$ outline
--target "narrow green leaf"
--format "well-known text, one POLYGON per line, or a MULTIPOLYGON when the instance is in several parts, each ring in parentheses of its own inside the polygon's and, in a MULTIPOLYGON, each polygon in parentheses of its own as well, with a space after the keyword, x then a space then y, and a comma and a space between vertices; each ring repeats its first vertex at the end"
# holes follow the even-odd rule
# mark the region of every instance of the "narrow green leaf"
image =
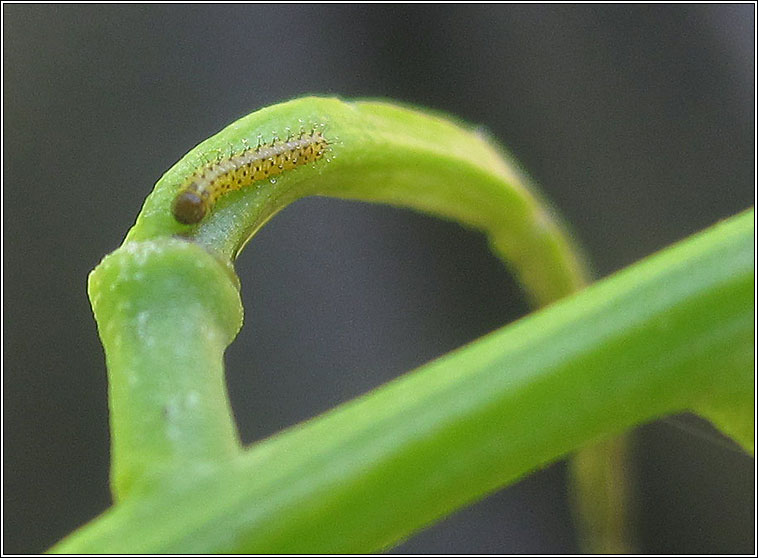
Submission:
POLYGON ((716 226, 345 405, 265 441, 203 473, 170 476, 152 491, 126 500, 52 549, 56 552, 170 552, 193 553, 218 552, 367 552, 384 549, 446 514, 591 441, 619 433, 635 425, 669 413, 691 410, 710 418, 752 452, 753 435, 754 269, 753 253, 754 215, 751 210, 716 226))

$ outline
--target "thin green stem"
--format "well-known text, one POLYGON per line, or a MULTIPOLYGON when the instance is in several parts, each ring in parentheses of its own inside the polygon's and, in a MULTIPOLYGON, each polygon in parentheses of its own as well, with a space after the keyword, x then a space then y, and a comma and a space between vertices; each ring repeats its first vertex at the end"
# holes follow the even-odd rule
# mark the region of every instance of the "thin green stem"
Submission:
POLYGON ((535 304, 546 304, 577 289, 587 281, 583 260, 560 221, 507 154, 480 131, 431 114, 382 102, 345 102, 337 99, 309 97, 271 106, 244 117, 194 148, 159 180, 127 238, 127 242, 181 234, 232 261, 256 231, 285 206, 302 197, 318 195, 400 205, 445 217, 484 231, 498 254, 511 266, 535 304), (309 168, 301 168, 224 196, 211 213, 199 225, 189 226, 176 223, 169 210, 174 196, 194 169, 217 157, 219 153, 237 153, 258 142, 262 131, 274 130, 284 137, 287 129, 321 125, 331 145, 325 158, 309 168))
POLYGON ((569 461, 569 493, 579 537, 580 547, 586 552, 601 554, 627 554, 635 552, 634 528, 636 524, 633 491, 634 465, 630 449, 631 444, 630 433, 593 443, 577 451, 569 461))
POLYGON ((244 455, 203 476, 170 478, 153 492, 123 502, 52 549, 57 552, 262 552, 372 552, 389 546, 448 513, 593 440, 599 440, 665 414, 689 410, 703 414, 752 451, 754 322, 753 211, 749 211, 648 259, 324 415, 253 446, 244 455))
POLYGON ((225 387, 223 353, 241 325, 241 313, 233 311, 241 306, 236 286, 218 262, 201 247, 181 240, 159 239, 152 241, 129 243, 107 257, 91 275, 89 289, 106 353, 109 377, 112 454, 111 478, 114 497, 119 501, 137 489, 146 490, 177 470, 202 469, 212 463, 235 457, 241 450, 225 387))
MULTIPOLYGON (((213 307, 214 316, 185 315, 185 308, 204 308, 206 294, 228 285, 216 286, 209 274, 215 260, 236 285, 232 262, 257 230, 286 205, 304 196, 321 195, 397 204, 439 215, 485 231, 493 248, 515 272, 535 306, 546 304, 585 285, 584 262, 558 219, 509 157, 478 130, 470 130, 445 118, 383 102, 344 102, 337 99, 309 97, 272 106, 244 117, 193 149, 158 181, 121 248, 103 262, 120 262, 118 273, 105 276, 101 266, 93 272, 90 293, 108 359, 112 421, 113 493, 120 499, 127 488, 161 474, 170 454, 177 465, 192 466, 191 452, 203 464, 214 455, 227 456, 233 428, 219 426, 229 420, 221 366, 222 346, 212 342, 214 364, 206 371, 209 360, 188 350, 203 352, 205 330, 198 325, 196 331, 178 335, 172 331, 172 322, 186 327, 232 319, 237 326, 243 312, 237 296, 227 295, 228 305, 213 307), (196 169, 222 157, 236 154, 261 141, 261 131, 284 137, 287 131, 310 126, 320 129, 331 144, 325 158, 311 166, 299 168, 223 196, 210 213, 197 225, 181 225, 171 214, 172 201, 196 169), (161 264, 165 242, 175 248, 180 239, 190 241, 195 248, 203 247, 214 257, 189 255, 190 262, 208 260, 205 274, 188 271, 179 279, 177 270, 161 264), (188 397, 190 392, 208 412, 190 420, 166 423, 170 397, 188 397), (140 251, 156 272, 148 276, 127 257, 130 251, 140 251), (157 297, 151 282, 173 285, 177 280, 189 293, 172 295, 168 288, 157 297), (118 293, 118 280, 138 274, 143 280, 123 295, 118 293), (151 318, 151 346, 135 334, 146 315, 151 318), (175 439, 193 449, 183 453, 175 439), (132 296, 144 301, 138 312, 132 296), (173 393, 183 385, 189 386, 186 393, 173 393)), ((230 343, 237 329, 228 336, 215 336, 230 343)))

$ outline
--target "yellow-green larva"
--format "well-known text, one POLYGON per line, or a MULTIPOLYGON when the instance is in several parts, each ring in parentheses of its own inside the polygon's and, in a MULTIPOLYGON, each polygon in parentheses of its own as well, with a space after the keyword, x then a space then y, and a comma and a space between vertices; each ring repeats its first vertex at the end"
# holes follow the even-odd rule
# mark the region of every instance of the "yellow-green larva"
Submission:
POLYGON ((313 130, 309 133, 302 132, 298 137, 288 139, 284 141, 278 140, 247 149, 241 153, 204 165, 194 172, 179 191, 172 204, 172 213, 177 221, 184 224, 194 224, 200 222, 213 206, 220 196, 230 191, 237 190, 252 184, 319 159, 324 155, 329 143, 320 131, 313 130))

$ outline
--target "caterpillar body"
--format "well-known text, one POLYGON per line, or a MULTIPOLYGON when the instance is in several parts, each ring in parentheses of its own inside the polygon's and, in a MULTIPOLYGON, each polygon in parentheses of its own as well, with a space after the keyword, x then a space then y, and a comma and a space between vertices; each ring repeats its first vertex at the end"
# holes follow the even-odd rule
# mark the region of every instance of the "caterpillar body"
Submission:
POLYGON ((172 206, 172 213, 177 221, 184 224, 195 224, 200 222, 220 197, 227 192, 237 190, 257 182, 320 159, 330 144, 320 131, 313 130, 309 133, 301 132, 299 136, 282 141, 276 139, 270 143, 259 145, 227 158, 207 164, 195 171, 175 197, 172 206))

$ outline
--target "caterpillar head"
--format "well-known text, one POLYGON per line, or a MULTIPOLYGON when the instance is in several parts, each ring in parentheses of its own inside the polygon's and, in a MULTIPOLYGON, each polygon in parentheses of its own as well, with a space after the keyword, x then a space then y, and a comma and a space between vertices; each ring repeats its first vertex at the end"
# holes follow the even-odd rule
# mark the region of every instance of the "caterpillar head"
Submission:
POLYGON ((206 215, 206 203, 199 193, 190 189, 186 189, 175 198, 172 207, 172 212, 176 220, 183 224, 196 224, 206 215))

